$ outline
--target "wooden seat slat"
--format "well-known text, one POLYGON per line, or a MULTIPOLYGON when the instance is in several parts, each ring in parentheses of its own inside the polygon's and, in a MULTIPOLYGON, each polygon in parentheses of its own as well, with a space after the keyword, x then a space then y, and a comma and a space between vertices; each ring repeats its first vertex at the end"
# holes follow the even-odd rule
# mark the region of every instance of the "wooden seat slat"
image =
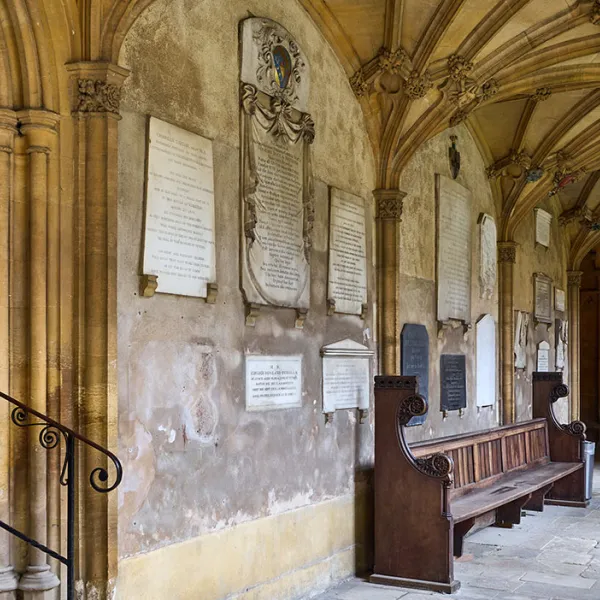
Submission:
POLYGON ((490 487, 483 489, 478 488, 452 501, 452 513, 455 524, 467 519, 480 516, 512 501, 534 492, 584 467, 582 463, 564 463, 552 462, 545 465, 539 466, 534 469, 513 472, 503 476, 490 487))

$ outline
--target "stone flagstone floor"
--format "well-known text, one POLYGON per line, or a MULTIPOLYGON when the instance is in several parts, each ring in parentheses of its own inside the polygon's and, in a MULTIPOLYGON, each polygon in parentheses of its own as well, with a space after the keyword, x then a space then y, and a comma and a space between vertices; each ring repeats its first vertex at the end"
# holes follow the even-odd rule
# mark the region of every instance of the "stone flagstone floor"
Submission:
POLYGON ((527 512, 520 525, 510 530, 488 527, 465 539, 464 557, 455 563, 455 577, 463 583, 459 592, 451 596, 368 584, 364 580, 353 579, 315 598, 314 600, 423 600, 427 598, 466 600, 600 600, 600 464, 596 465, 594 480, 594 497, 588 509, 546 506, 543 513, 527 512))

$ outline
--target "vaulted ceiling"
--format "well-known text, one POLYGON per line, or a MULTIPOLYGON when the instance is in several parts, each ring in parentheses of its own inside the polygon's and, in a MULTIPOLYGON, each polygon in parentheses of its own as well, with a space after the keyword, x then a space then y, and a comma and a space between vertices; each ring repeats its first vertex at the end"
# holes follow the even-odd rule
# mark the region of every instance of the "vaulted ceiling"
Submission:
POLYGON ((511 240, 523 217, 546 196, 558 194, 563 210, 561 221, 571 244, 571 263, 575 266, 600 240, 600 96, 600 0, 300 0, 334 48, 362 105, 380 166, 378 186, 396 188, 401 171, 421 143, 448 128, 465 123, 477 141, 488 166, 488 175, 503 209, 500 227, 502 239, 511 240))

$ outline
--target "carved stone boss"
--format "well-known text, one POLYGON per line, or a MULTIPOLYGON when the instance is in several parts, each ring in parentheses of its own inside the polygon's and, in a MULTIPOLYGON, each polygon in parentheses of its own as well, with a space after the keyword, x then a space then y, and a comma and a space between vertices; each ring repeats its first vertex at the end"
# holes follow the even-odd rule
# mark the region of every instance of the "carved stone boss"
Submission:
POLYGON ((155 292, 202 297, 209 303, 215 303, 217 294, 216 275, 214 187, 212 141, 155 118, 150 118, 148 144, 146 206, 144 237, 143 270, 141 295, 146 297, 153 296, 155 292))
POLYGON ((366 219, 364 201, 356 196, 332 187, 330 193, 329 271, 328 276, 328 314, 341 313, 359 315, 365 319, 368 306, 367 301, 367 264, 366 219))
POLYGON ((310 267, 314 213, 314 190, 311 171, 311 145, 314 139, 314 124, 310 115, 305 112, 309 89, 309 70, 304 54, 287 31, 277 23, 263 18, 251 18, 244 21, 242 28, 241 110, 242 126, 241 163, 241 196, 243 220, 242 241, 242 288, 247 306, 247 325, 254 325, 261 306, 287 307, 297 309, 296 327, 302 328, 310 305, 310 267))

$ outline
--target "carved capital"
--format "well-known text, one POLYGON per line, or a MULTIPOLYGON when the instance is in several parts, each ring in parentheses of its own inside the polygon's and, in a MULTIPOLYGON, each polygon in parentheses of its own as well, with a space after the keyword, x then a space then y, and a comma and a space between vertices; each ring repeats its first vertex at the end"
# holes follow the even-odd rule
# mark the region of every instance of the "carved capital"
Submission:
POLYGON ((580 289, 582 280, 583 272, 579 271, 567 271, 567 279, 569 288, 572 286, 580 289))
POLYGON ((516 264, 517 247, 519 245, 515 242, 498 242, 498 262, 503 263, 509 263, 516 264))
POLYGON ((534 101, 539 102, 549 99, 552 93, 551 89, 547 87, 542 87, 537 89, 531 97, 534 101))
POLYGON ((456 81, 463 81, 467 79, 474 67, 473 63, 468 61, 463 57, 453 54, 448 58, 448 69, 451 78, 456 81))
POLYGON ((427 71, 420 75, 418 71, 412 71, 405 83, 405 92, 409 99, 414 100, 422 98, 432 89, 433 85, 429 72, 427 71))
POLYGON ((400 221, 401 219, 403 207, 403 200, 407 193, 399 190, 379 189, 373 192, 376 203, 376 218, 380 220, 391 220, 400 221))

